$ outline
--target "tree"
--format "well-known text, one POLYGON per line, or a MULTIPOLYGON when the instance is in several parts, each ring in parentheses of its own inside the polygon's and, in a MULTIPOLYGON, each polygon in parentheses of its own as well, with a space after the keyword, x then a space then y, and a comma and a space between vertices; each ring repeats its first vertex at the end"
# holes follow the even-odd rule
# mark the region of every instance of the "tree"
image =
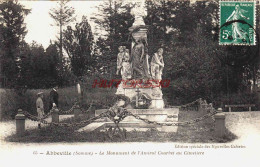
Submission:
POLYGON ((27 9, 16 1, 16 2, 12 0, 1 1, 0 6, 0 49, 2 53, 0 56, 1 60, 1 76, 7 77, 7 81, 8 87, 14 87, 19 76, 19 64, 18 64, 21 59, 20 54, 20 46, 24 40, 24 38, 27 32, 26 29, 26 25, 24 22, 24 18, 30 13, 30 9, 27 9))
POLYGON ((174 30, 172 25, 174 25, 175 10, 179 8, 179 2, 173 1, 164 0, 158 1, 153 1, 147 0, 146 3, 147 15, 144 20, 147 26, 148 25, 149 26, 148 37, 148 47, 149 55, 151 55, 155 52, 156 52, 159 47, 164 47, 165 50, 167 47, 171 47, 173 40, 171 39, 176 39, 176 34, 174 30))
POLYGON ((124 4, 122 1, 110 0, 106 2, 99 6, 99 12, 93 19, 97 25, 98 33, 96 33, 99 37, 97 41, 97 45, 99 49, 99 53, 97 58, 99 69, 104 73, 110 74, 110 77, 114 77, 115 73, 117 56, 118 52, 118 47, 122 45, 126 46, 130 50, 131 45, 131 41, 129 38, 129 31, 128 29, 132 26, 134 19, 130 12, 133 6, 132 4, 124 4))
POLYGON ((72 29, 71 26, 66 27, 68 28, 64 31, 64 49, 65 49, 70 60, 73 73, 77 76, 82 76, 86 74, 89 74, 94 66, 93 45, 93 37, 91 29, 91 27, 88 22, 87 18, 84 15, 81 22, 76 24, 74 29, 72 29))
POLYGON ((164 47, 166 51, 172 48, 172 46, 187 44, 185 45, 191 45, 190 40, 194 34, 193 33, 199 24, 200 28, 201 27, 203 35, 206 35, 209 39, 216 38, 217 29, 218 5, 217 1, 198 1, 192 5, 189 1, 178 1, 164 0, 156 1, 146 0, 147 15, 145 18, 145 22, 149 27, 148 41, 149 45, 149 51, 151 55, 160 47, 164 47))
POLYGON ((59 76, 59 67, 62 66, 62 62, 60 58, 59 59, 59 54, 57 46, 51 42, 49 46, 47 47, 45 51, 45 55, 48 59, 49 70, 48 72, 49 76, 50 76, 55 79, 54 83, 52 83, 53 87, 55 85, 61 85, 60 80, 61 80, 59 76))
POLYGON ((60 58, 63 58, 62 49, 63 51, 63 27, 76 20, 75 19, 74 13, 75 15, 75 9, 71 7, 67 6, 67 2, 68 4, 69 0, 60 0, 58 3, 58 4, 57 8, 53 8, 49 13, 50 16, 54 19, 55 23, 55 25, 59 27, 60 30, 59 31, 60 34, 59 41, 60 56, 60 58))
POLYGON ((171 80, 171 84, 170 87, 164 90, 164 94, 170 99, 174 99, 176 105, 176 102, 180 104, 187 103, 195 100, 200 97, 211 101, 218 96, 225 87, 223 87, 223 83, 225 79, 225 68, 223 68, 221 63, 217 58, 220 53, 221 55, 221 50, 219 50, 218 44, 213 41, 208 40, 205 36, 201 36, 202 28, 198 26, 193 33, 195 34, 192 38, 191 43, 196 42, 196 44, 192 46, 188 46, 184 45, 175 47, 169 54, 165 55, 165 66, 164 77, 171 80))
MULTIPOLYGON (((63 75, 65 75, 63 72, 64 65, 59 57, 59 54, 58 49, 56 45, 51 43, 47 48, 46 50, 44 49, 42 45, 37 43, 34 41, 29 45, 25 42, 21 47, 20 51, 21 59, 19 64, 20 68, 20 76, 18 82, 19 85, 22 85, 27 88, 50 88, 56 85, 58 85, 62 86, 68 83, 64 80, 69 80, 72 78, 67 78, 63 75)), ((66 76, 68 73, 68 71, 66 71, 66 76)))
POLYGON ((257 52, 257 47, 253 46, 218 46, 218 1, 197 1, 192 4, 188 1, 172 1, 168 0, 152 1, 147 0, 146 5, 148 15, 145 19, 146 24, 150 26, 150 34, 148 34, 149 51, 152 55, 160 46, 165 49, 164 55, 165 63, 164 78, 171 79, 171 86, 164 90, 164 94, 171 99, 175 99, 175 102, 186 103, 195 100, 200 97, 206 98, 211 101, 224 94, 230 92, 230 93, 245 92, 248 86, 248 81, 255 78, 256 72, 259 67, 257 59, 249 61, 257 52))

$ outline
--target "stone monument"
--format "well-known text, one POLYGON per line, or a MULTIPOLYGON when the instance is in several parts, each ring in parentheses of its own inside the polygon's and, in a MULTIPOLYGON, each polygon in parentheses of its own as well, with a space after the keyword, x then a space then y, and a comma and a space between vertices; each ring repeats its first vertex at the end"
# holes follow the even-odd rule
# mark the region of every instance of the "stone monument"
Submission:
MULTIPOLYGON (((121 74, 122 80, 117 89, 116 95, 124 95, 120 97, 128 97, 131 103, 124 107, 127 111, 144 119, 148 119, 150 121, 155 121, 159 123, 170 123, 179 121, 178 120, 179 107, 164 108, 163 96, 160 83, 163 82, 162 77, 162 72, 164 67, 163 54, 163 49, 159 48, 157 52, 152 55, 150 63, 149 61, 147 37, 148 26, 144 22, 143 18, 145 15, 144 0, 137 2, 137 6, 133 9, 132 13, 135 17, 135 20, 133 24, 129 29, 132 39, 132 44, 129 50, 124 46, 120 46, 118 49, 119 51, 117 59, 117 75, 121 74)), ((136 129, 140 130, 150 128, 156 128, 162 131, 173 132, 177 132, 177 126, 164 126, 145 122, 128 115, 127 117, 120 122, 118 127, 123 127, 129 129, 136 129)), ((115 123, 108 118, 103 118, 88 126, 80 129, 79 131, 89 131, 105 129, 109 127, 115 127, 115 123)), ((95 110, 95 117, 107 111, 107 109, 95 110)))
MULTIPOLYGON (((135 108, 139 108, 160 109, 164 108, 164 102, 162 96, 163 96, 160 84, 163 66, 164 66, 162 54, 163 54, 162 49, 159 49, 158 53, 155 53, 152 58, 152 62, 149 63, 148 47, 147 40, 147 36, 148 26, 144 22, 143 18, 146 14, 144 7, 144 1, 140 1, 136 3, 136 7, 130 12, 135 16, 134 24, 129 29, 132 39, 132 43, 131 50, 130 59, 127 59, 127 64, 122 61, 123 48, 126 46, 119 46, 119 52, 117 61, 117 69, 121 68, 122 81, 117 90, 116 95, 124 95, 130 98, 131 101, 134 101, 131 107, 135 108), (130 63, 131 68, 128 67, 130 63), (124 64, 127 68, 124 67, 124 64)), ((119 74, 119 72, 116 73, 119 74)))

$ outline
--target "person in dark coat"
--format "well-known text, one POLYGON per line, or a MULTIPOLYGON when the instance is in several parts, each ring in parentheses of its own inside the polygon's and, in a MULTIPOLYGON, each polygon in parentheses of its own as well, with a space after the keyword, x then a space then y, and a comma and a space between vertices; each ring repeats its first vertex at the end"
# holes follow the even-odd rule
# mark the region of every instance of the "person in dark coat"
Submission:
POLYGON ((38 127, 40 130, 41 126, 41 120, 43 119, 44 115, 44 109, 43 96, 43 92, 39 92, 37 95, 38 97, 36 101, 36 107, 39 121, 38 122, 38 127))
POLYGON ((57 91, 58 87, 57 86, 53 88, 50 92, 50 101, 49 110, 51 110, 54 105, 55 104, 58 108, 58 102, 59 96, 57 91))

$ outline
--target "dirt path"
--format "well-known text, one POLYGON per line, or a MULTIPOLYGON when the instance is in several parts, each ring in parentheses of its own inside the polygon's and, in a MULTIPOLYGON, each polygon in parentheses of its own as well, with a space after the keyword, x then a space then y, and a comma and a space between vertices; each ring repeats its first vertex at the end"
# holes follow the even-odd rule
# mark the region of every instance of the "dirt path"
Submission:
MULTIPOLYGON (((14 133, 15 133, 16 129, 15 121, 13 120, 9 121, 0 122, 0 144, 4 143, 4 139, 5 137, 10 135, 14 133)), ((38 128, 38 123, 34 121, 32 121, 28 119, 26 119, 25 125, 25 129, 31 129, 38 128)), ((73 115, 61 115, 60 117, 60 121, 61 121, 68 118, 73 117, 73 115)), ((51 117, 47 117, 49 118, 45 119, 47 122, 51 122, 51 117)), ((47 125, 42 125, 45 126, 47 125)))
POLYGON ((233 142, 250 144, 251 143, 258 143, 260 140, 260 111, 253 111, 251 112, 227 112, 226 115, 226 127, 233 133, 237 136, 238 136, 238 139, 233 142))

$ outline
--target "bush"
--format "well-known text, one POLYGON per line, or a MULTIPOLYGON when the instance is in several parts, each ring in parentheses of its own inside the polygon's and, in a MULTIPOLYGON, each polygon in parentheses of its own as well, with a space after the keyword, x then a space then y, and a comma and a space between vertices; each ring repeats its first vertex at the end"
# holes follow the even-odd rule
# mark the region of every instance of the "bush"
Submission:
POLYGON ((7 89, 0 89, 0 120, 7 119, 5 118, 10 118, 11 115, 15 115, 12 113, 14 113, 17 107, 17 101, 15 100, 16 98, 14 95, 14 94, 11 90, 7 89))

